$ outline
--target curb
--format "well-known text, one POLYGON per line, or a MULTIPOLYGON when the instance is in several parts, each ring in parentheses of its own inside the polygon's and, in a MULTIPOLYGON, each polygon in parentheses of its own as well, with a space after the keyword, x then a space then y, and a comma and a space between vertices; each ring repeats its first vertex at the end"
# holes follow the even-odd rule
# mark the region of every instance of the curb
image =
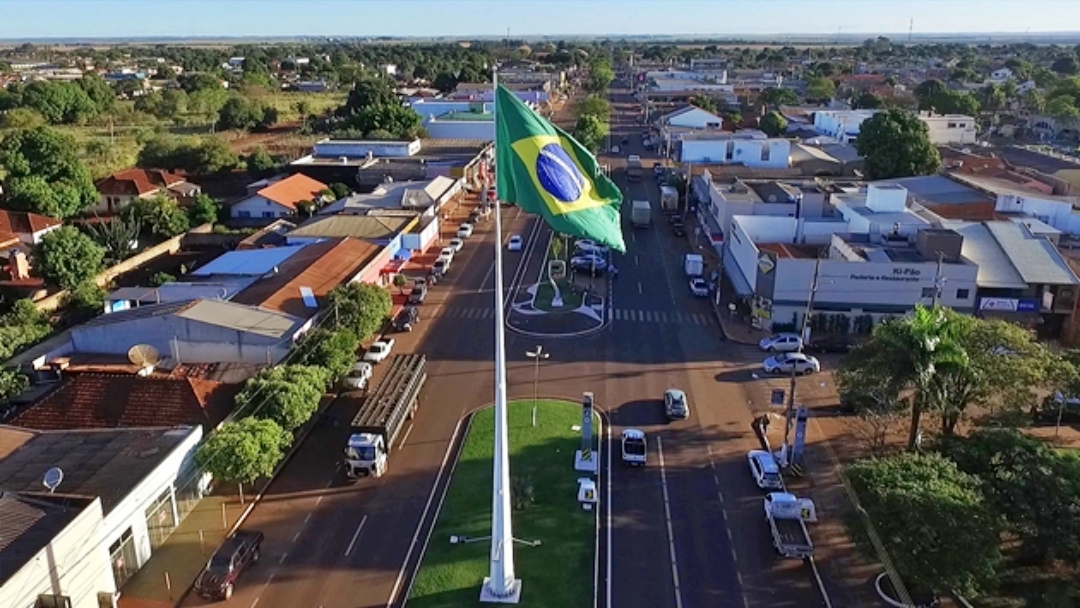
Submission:
MULTIPOLYGON (((278 464, 261 491, 252 498, 239 516, 234 524, 230 527, 223 540, 228 538, 236 532, 254 509, 261 501, 266 491, 292 458, 299 450, 300 446, 317 424, 319 418, 325 409, 329 407, 337 398, 328 400, 325 407, 319 408, 312 417, 308 424, 303 428, 290 449, 278 464)), ((182 593, 178 597, 172 606, 179 607, 192 591, 196 580, 192 580, 182 593)), ((215 550, 221 547, 221 542, 215 550)))

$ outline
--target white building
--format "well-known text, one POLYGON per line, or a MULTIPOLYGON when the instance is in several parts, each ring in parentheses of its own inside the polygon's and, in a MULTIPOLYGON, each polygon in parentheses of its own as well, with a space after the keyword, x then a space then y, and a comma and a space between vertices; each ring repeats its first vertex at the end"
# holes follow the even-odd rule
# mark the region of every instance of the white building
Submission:
POLYGON ((919 117, 922 122, 928 126, 930 142, 936 145, 956 144, 961 145, 973 144, 977 142, 976 120, 970 116, 958 114, 933 114, 929 112, 920 112, 919 117))
POLYGON ((739 215, 754 216, 776 216, 805 219, 822 217, 827 193, 812 182, 799 185, 772 180, 744 180, 736 178, 733 182, 716 182, 709 171, 705 170, 697 180, 705 191, 699 194, 698 215, 723 232, 723 227, 729 226, 732 218, 739 215))
POLYGON ((733 164, 757 168, 787 168, 790 163, 791 141, 781 138, 770 138, 758 131, 742 131, 737 133, 715 132, 688 133, 677 136, 680 143, 678 159, 682 163, 706 163, 733 164))
POLYGON ((664 126, 689 128, 698 129, 721 129, 724 120, 716 114, 694 106, 688 105, 665 115, 660 118, 659 123, 664 126))
POLYGON ((8 427, 0 428, 0 440, 10 451, 0 462, 0 505, 5 517, 4 566, 0 571, 0 605, 7 607, 64 606, 75 608, 98 608, 115 605, 117 590, 140 569, 202 497, 206 479, 194 473, 193 452, 202 437, 202 427, 48 431, 30 431, 8 427), (41 493, 43 475, 51 466, 63 470, 63 479, 53 494, 41 493), (38 604, 42 595, 66 597, 71 603, 38 604))
POLYGON ((1011 69, 1006 67, 1001 67, 1001 68, 994 70, 987 79, 990 82, 999 84, 1007 81, 1012 78, 1014 75, 1011 69))
POLYGON ((421 124, 428 131, 428 136, 432 139, 468 140, 478 140, 493 141, 495 136, 495 122, 493 113, 453 112, 449 112, 439 116, 426 118, 421 124))
POLYGON ((246 198, 236 202, 230 206, 230 217, 237 219, 259 218, 269 220, 297 215, 299 204, 317 200, 323 195, 319 194, 328 189, 328 185, 298 173, 273 182, 259 189, 246 198))
POLYGON ((848 143, 857 138, 860 131, 860 127, 863 122, 880 111, 875 109, 865 109, 863 110, 824 110, 815 112, 813 119, 813 128, 818 132, 833 138, 842 143, 848 143))

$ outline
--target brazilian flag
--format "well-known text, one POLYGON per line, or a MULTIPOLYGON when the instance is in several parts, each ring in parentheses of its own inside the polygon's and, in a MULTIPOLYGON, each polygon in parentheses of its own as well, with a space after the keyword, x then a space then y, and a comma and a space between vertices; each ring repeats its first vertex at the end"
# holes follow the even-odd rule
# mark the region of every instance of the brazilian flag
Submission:
POLYGON ((620 252, 626 252, 621 230, 619 209, 622 199, 619 188, 603 174, 594 156, 569 135, 537 114, 515 95, 499 85, 496 92, 496 139, 497 195, 500 200, 515 204, 525 211, 542 216, 555 231, 582 238, 588 238, 620 252))

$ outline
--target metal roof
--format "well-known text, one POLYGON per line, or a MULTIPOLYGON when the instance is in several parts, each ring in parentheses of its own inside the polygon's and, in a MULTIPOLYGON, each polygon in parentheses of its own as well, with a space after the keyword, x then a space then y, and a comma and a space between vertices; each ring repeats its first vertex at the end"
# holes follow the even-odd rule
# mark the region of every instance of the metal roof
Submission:
MULTIPOLYGON (((0 496, 0 554, 5 567, 0 570, 0 586, 5 583, 33 559, 88 506, 92 503, 92 498, 54 494, 19 494, 4 491, 0 496)), ((66 559, 80 559, 85 553, 63 555, 66 559)))
MULTIPOLYGON (((116 506, 179 445, 194 431, 196 427, 164 428, 153 428, 93 430, 45 431, 38 433, 20 448, 0 461, 0 489, 19 492, 37 491, 42 489, 42 476, 50 467, 60 467, 64 472, 64 479, 57 491, 65 493, 100 497, 105 516, 116 506)), ((8 430, 0 428, 0 438, 8 430)))
POLYGON ((951 229, 963 235, 961 255, 978 266, 976 282, 980 288, 994 288, 1023 289, 1027 287, 1023 277, 1013 265, 1008 256, 991 233, 983 223, 946 220, 942 222, 942 227, 951 229))
POLYGON ((416 221, 411 217, 400 217, 377 215, 333 215, 325 216, 319 215, 289 233, 288 238, 298 237, 303 238, 341 238, 345 237, 364 240, 379 240, 391 238, 406 228, 409 223, 416 221))
POLYGON ((1008 221, 985 222, 987 228, 1004 251, 1026 283, 1045 285, 1074 285, 1080 282, 1067 263, 1047 239, 1034 236, 1028 228, 1022 224, 1008 221))
POLYGON ((193 321, 243 332, 274 338, 283 338, 292 334, 298 326, 305 322, 302 318, 281 312, 273 311, 228 301, 214 300, 199 300, 192 306, 178 312, 176 316, 193 321))
POLYGON ((941 175, 933 175, 929 176, 919 176, 874 182, 877 185, 885 184, 902 186, 908 190, 910 194, 929 204, 944 204, 993 202, 994 199, 970 187, 941 175))
POLYGON ((302 249, 305 245, 293 245, 289 246, 228 252, 218 257, 189 274, 196 276, 208 276, 218 274, 241 275, 262 275, 270 272, 277 266, 302 249))

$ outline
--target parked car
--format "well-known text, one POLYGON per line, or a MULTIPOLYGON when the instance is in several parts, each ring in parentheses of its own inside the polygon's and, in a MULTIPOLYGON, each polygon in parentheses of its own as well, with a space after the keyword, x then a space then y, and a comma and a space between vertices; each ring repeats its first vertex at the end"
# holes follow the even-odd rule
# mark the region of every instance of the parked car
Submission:
POLYGON ((443 257, 447 258, 452 263, 454 257, 456 252, 453 247, 447 246, 448 247, 443 247, 440 251, 439 257, 443 257))
POLYGON ((672 231, 675 236, 685 236, 685 225, 683 220, 677 216, 671 216, 672 218, 671 223, 672 231))
POLYGON ((771 490, 783 490, 783 484, 778 463, 772 454, 763 450, 751 450, 747 455, 748 465, 755 483, 760 489, 771 490))
POLYGON ((595 241, 588 239, 578 239, 574 244, 575 254, 595 254, 603 256, 608 254, 611 248, 597 244, 595 241))
POLYGON ((406 306, 401 309, 395 317, 393 321, 393 327, 400 332, 411 332, 414 326, 420 319, 419 312, 417 308, 413 306, 406 306))
POLYGON ((624 146, 628 146, 629 144, 629 140, 627 137, 623 137, 621 140, 621 144, 624 146))
POLYGON ((775 374, 791 373, 793 366, 797 374, 808 374, 820 372, 820 363, 815 357, 801 353, 781 353, 768 358, 763 363, 763 368, 766 373, 775 374))
POLYGON ((839 335, 834 335, 830 336, 813 337, 804 345, 804 351, 814 353, 836 353, 845 354, 850 352, 854 346, 854 342, 850 337, 839 335))
POLYGON ((360 362, 356 363, 347 375, 341 381, 344 388, 348 390, 361 390, 365 389, 372 375, 373 367, 370 362, 360 362))
POLYGON ((617 145, 613 145, 610 150, 610 154, 615 155, 617 155, 621 153, 621 148, 617 145))
POLYGON ((459 252, 463 249, 464 241, 459 238, 452 238, 448 243, 448 248, 452 250, 455 254, 459 252))
POLYGON ((682 390, 676 389, 669 389, 665 391, 663 398, 665 415, 670 420, 676 420, 687 419, 690 414, 690 409, 686 395, 682 390))
POLYGON ((466 223, 462 223, 459 227, 456 234, 458 238, 464 239, 470 237, 473 233, 473 228, 472 224, 466 223))
POLYGON ((384 337, 371 345, 365 353, 362 360, 373 364, 377 364, 385 359, 390 355, 396 339, 384 337))
POLYGON ((658 177, 662 176, 665 172, 665 169, 662 164, 658 161, 653 166, 654 175, 658 177))
POLYGON ((798 334, 790 333, 780 333, 759 340, 759 347, 762 351, 771 352, 790 352, 799 350, 801 343, 801 339, 798 334))
POLYGON ((523 238, 519 235, 511 235, 507 242, 507 249, 510 251, 520 251, 523 246, 523 238))
POLYGON ((432 269, 432 274, 440 278, 446 274, 450 266, 450 259, 440 256, 436 260, 433 264, 432 269))
POLYGON ((580 271, 588 271, 601 273, 607 270, 607 260, 602 256, 594 254, 583 254, 572 257, 570 261, 570 266, 574 269, 580 271))
POLYGON ((422 304, 426 298, 428 291, 428 286, 426 281, 420 279, 415 282, 408 298, 408 304, 422 304))
POLYGON ((231 536, 225 539, 215 552, 196 581, 195 590, 198 595, 209 600, 227 600, 231 598, 239 576, 248 566, 258 561, 262 542, 264 537, 263 533, 258 531, 238 531, 231 536))
POLYGON ((700 277, 697 277, 690 279, 689 284, 692 295, 699 297, 708 297, 709 293, 709 289, 707 281, 700 277))

